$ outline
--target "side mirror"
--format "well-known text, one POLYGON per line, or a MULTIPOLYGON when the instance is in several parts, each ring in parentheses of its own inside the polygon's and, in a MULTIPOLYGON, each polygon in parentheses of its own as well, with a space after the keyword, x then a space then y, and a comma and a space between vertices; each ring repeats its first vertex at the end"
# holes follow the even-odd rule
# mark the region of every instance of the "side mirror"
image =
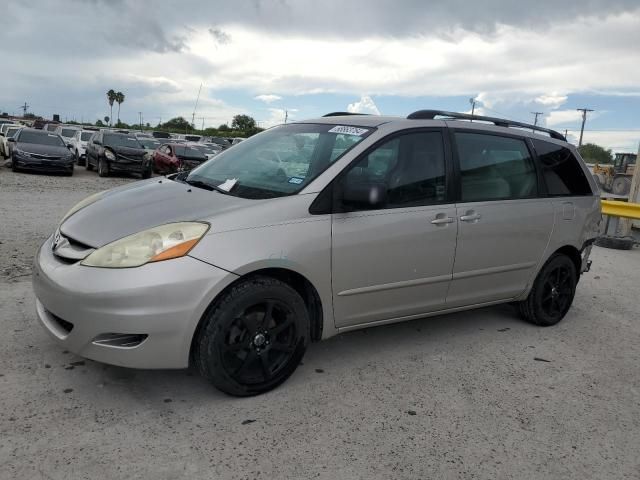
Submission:
POLYGON ((72 143, 68 143, 66 144, 67 148, 72 149, 74 148, 72 143))
POLYGON ((9 137, 7 140, 8 142, 12 142, 15 143, 16 141, 17 140, 13 137, 9 137))
POLYGON ((0 132, 0 136, 3 136, 4 138, 5 134, 1 132, 0 132))
POLYGON ((363 182, 361 183, 349 183, 343 185, 342 196, 342 203, 347 206, 363 209, 379 208, 387 204, 387 187, 386 183, 378 182, 363 182))

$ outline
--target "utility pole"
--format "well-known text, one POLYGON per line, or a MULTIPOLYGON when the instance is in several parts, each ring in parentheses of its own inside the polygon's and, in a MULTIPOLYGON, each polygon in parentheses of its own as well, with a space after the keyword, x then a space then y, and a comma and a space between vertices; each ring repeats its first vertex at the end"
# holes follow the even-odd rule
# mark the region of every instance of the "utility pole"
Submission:
POLYGON ((288 118, 288 110, 285 109, 285 115, 284 122, 286 125, 288 118))
POLYGON ((26 102, 20 107, 23 111, 23 117, 25 116, 29 107, 26 102))
POLYGON ((472 98, 469 99, 469 103, 470 103, 472 107, 471 114, 473 116, 475 111, 476 99, 472 97, 472 98))
POLYGON ((195 116, 197 109, 198 104, 202 86, 202 84, 201 82, 198 93, 192 116, 191 128, 195 130, 195 116))
POLYGON ((139 117, 140 131, 143 131, 142 125, 143 123, 142 116, 142 112, 140 111, 141 112, 137 112, 139 113, 139 117))
POLYGON ((582 111, 582 122, 579 140, 579 144, 578 146, 579 148, 582 144, 584 127, 586 122, 587 112, 591 112, 595 110, 585 108, 577 109, 577 111, 582 111))
POLYGON ((532 112, 530 113, 534 115, 534 126, 537 126, 538 118, 539 115, 543 115, 543 112, 532 112))
POLYGON ((567 138, 568 134, 568 129, 565 129, 565 134, 564 132, 565 139, 567 138))
POLYGON ((204 125, 205 117, 201 117, 202 121, 202 132, 204 132, 204 125))

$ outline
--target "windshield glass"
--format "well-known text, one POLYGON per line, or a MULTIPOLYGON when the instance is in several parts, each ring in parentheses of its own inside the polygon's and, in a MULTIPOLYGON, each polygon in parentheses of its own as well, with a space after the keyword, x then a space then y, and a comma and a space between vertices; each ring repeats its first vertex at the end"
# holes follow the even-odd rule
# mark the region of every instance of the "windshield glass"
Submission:
POLYGON ((6 133, 6 135, 8 138, 13 136, 20 128, 21 127, 17 127, 13 128, 9 128, 6 133))
POLYGON ((43 145, 64 147, 65 145, 60 136, 53 134, 44 132, 22 131, 19 136, 18 141, 20 143, 38 144, 43 145))
POLYGON ((158 148, 161 144, 159 141, 151 139, 141 138, 143 139, 138 139, 139 143, 146 149, 154 150, 158 148))
POLYGON ((61 134, 63 137, 70 138, 74 136, 77 130, 75 129, 62 129, 61 132, 61 134))
POLYGON ((199 181, 218 186, 231 179, 238 180, 230 193, 245 198, 270 198, 293 194, 299 191, 322 172, 333 162, 372 132, 373 128, 319 124, 290 124, 273 128, 254 136, 223 152, 190 173, 186 181, 199 181))
POLYGON ((122 134, 104 134, 104 145, 127 147, 134 148, 142 148, 139 142, 135 137, 122 134))
POLYGON ((94 132, 82 132, 81 135, 81 141, 87 141, 90 139, 94 132))

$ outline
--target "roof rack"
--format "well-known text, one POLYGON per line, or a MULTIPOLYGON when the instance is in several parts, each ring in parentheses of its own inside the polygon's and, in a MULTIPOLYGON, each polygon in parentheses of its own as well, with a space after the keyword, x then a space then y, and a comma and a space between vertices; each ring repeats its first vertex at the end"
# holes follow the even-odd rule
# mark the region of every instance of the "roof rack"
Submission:
POLYGON ((325 117, 343 116, 358 115, 369 115, 364 113, 344 112, 332 112, 324 115, 322 116, 325 117))
POLYGON ((419 110, 408 115, 406 119, 433 119, 436 117, 445 117, 451 119, 476 120, 490 122, 497 126, 506 127, 515 127, 529 129, 546 133, 552 138, 560 140, 566 141, 565 136, 554 130, 538 126, 510 120, 492 117, 483 116, 452 112, 437 110, 419 110))

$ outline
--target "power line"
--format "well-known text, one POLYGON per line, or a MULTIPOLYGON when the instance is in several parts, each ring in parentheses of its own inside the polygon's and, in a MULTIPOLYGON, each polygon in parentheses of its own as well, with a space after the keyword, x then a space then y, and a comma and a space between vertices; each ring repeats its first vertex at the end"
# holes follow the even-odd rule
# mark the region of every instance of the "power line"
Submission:
POLYGON ((577 111, 582 111, 582 120, 581 131, 579 139, 579 143, 578 146, 582 146, 583 135, 585 123, 586 122, 587 112, 591 112, 595 110, 584 108, 577 109, 577 111))

